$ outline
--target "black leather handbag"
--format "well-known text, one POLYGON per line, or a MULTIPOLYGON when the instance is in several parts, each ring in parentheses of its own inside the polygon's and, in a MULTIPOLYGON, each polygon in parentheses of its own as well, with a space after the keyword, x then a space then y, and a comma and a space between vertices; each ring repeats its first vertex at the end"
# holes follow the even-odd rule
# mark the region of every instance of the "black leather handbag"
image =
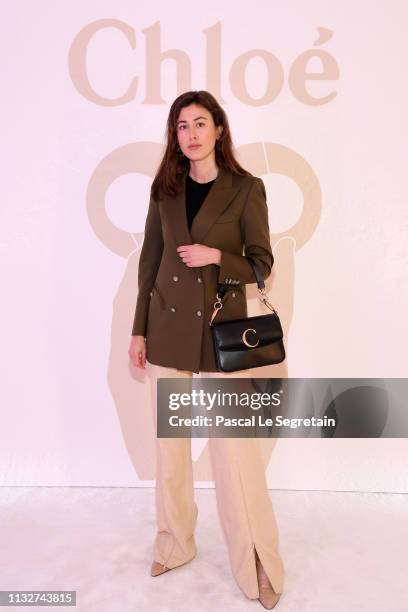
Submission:
POLYGON ((255 263, 251 258, 247 258, 253 269, 260 294, 260 299, 273 314, 269 314, 213 323, 215 317, 223 305, 222 300, 230 286, 222 283, 217 284, 217 297, 210 323, 217 369, 221 371, 230 372, 280 363, 286 358, 283 340, 283 330, 276 310, 268 300, 264 290, 265 284, 255 263))

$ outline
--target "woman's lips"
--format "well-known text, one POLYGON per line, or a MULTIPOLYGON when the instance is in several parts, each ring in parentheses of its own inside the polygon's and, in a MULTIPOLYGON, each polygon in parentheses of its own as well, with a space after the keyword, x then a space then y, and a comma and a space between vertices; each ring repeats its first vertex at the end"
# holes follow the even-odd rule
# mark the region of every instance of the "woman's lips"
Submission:
POLYGON ((192 149, 197 148, 201 146, 200 144, 196 145, 191 145, 187 148, 191 148, 192 149))

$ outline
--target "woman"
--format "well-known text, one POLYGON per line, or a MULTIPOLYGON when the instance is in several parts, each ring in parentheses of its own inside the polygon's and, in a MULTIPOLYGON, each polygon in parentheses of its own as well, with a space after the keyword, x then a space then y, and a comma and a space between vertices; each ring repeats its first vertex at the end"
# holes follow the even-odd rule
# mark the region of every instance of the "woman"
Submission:
MULTIPOLYGON (((191 378, 195 372, 204 377, 252 377, 253 370, 226 373, 217 371, 209 323, 219 282, 231 285, 223 300, 223 306, 217 315, 217 321, 247 317, 245 284, 256 282, 246 255, 255 260, 265 279, 270 275, 273 259, 270 242, 265 188, 263 182, 240 166, 235 158, 226 114, 211 94, 205 91, 190 91, 179 96, 172 104, 167 123, 167 147, 152 185, 138 272, 139 287, 129 352, 133 365, 148 370, 153 401, 153 412, 156 425, 156 385, 158 377, 191 378)), ((276 606, 283 588, 284 566, 278 551, 278 531, 268 490, 259 446, 256 438, 213 438, 208 441, 216 490, 217 506, 228 549, 232 573, 238 585, 248 598, 258 599, 267 610, 276 606)), ((195 503, 190 438, 156 438, 156 505, 158 526, 151 575, 156 576, 192 560, 197 552, 194 535, 198 509, 195 503)))

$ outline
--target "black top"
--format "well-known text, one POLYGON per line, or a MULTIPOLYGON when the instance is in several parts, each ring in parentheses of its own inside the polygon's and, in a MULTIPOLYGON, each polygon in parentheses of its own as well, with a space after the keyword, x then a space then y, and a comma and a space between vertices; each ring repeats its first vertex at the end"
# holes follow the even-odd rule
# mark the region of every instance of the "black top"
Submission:
POLYGON ((199 210, 211 187, 215 180, 209 181, 205 183, 200 183, 191 178, 189 174, 187 174, 186 181, 186 210, 188 227, 190 231, 195 216, 199 210))

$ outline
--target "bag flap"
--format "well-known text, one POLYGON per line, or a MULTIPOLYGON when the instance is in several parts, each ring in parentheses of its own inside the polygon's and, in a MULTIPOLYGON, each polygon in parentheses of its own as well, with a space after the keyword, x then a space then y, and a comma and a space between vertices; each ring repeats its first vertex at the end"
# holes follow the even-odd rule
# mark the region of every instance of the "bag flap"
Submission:
POLYGON ((228 350, 251 349, 244 343, 245 338, 250 345, 262 346, 267 345, 282 339, 283 333, 280 321, 277 314, 272 313, 269 315, 262 315, 240 319, 216 323, 213 324, 212 329, 214 340, 219 349, 228 350))

